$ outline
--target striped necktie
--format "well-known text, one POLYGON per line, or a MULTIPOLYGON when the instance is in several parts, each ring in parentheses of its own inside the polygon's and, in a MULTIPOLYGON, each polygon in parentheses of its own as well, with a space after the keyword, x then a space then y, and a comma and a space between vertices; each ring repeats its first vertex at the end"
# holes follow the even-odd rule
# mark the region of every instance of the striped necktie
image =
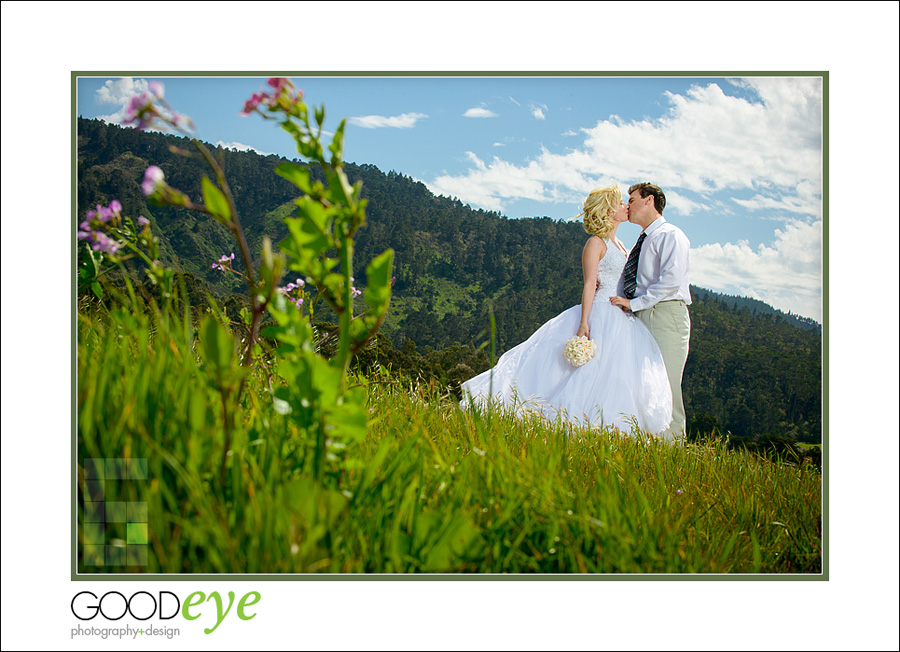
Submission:
POLYGON ((634 298, 637 285, 636 280, 638 266, 641 248, 646 236, 643 231, 629 255, 623 271, 623 284, 625 297, 630 300, 634 298))

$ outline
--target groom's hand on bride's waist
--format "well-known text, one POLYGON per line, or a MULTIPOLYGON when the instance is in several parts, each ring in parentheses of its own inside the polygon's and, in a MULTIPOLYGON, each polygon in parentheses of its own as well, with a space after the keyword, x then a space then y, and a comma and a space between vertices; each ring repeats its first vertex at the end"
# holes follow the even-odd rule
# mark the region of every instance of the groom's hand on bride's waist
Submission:
POLYGON ((630 300, 623 297, 616 296, 609 298, 611 304, 618 307, 624 311, 631 311, 631 307, 630 300))

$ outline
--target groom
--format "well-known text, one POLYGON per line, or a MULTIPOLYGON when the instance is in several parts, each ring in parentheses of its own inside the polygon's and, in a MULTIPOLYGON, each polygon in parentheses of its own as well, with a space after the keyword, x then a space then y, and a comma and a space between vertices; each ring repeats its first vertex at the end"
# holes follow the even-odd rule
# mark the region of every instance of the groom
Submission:
POLYGON ((684 233, 661 216, 667 201, 662 190, 651 183, 640 183, 629 187, 628 220, 644 229, 629 255, 617 288, 618 296, 609 298, 612 304, 634 312, 648 328, 658 344, 665 363, 673 397, 673 422, 663 436, 670 440, 683 437, 686 423, 681 387, 683 371, 688 353, 691 323, 687 307, 691 302, 689 287, 690 244, 684 233))

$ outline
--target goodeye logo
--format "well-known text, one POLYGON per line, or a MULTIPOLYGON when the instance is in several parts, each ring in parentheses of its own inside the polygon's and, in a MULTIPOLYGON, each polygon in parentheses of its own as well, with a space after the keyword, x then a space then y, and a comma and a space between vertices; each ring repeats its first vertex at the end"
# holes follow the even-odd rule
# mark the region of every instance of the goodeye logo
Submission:
MULTIPOLYGON (((188 621, 195 621, 211 610, 205 608, 207 603, 213 602, 215 609, 215 624, 203 630, 205 634, 211 634, 220 626, 235 605, 235 593, 229 590, 227 608, 219 591, 212 591, 208 596, 202 591, 194 591, 182 602, 177 595, 169 591, 159 591, 156 596, 146 591, 138 591, 128 596, 118 591, 109 591, 98 597, 93 591, 81 591, 74 596, 71 603, 71 610, 74 616, 82 621, 91 621, 98 617, 110 621, 118 621, 128 616, 143 623, 155 617, 161 621, 171 621, 179 616, 188 621)), ((166 625, 158 628, 151 625, 140 625, 140 629, 134 629, 129 625, 124 628, 83 627, 79 625, 72 629, 71 637, 80 636, 99 636, 105 639, 110 636, 119 638, 143 635, 172 637, 181 631, 166 625)), ((251 591, 242 596, 235 607, 236 618, 246 621, 251 620, 258 614, 248 609, 260 602, 261 594, 256 591, 251 591)))

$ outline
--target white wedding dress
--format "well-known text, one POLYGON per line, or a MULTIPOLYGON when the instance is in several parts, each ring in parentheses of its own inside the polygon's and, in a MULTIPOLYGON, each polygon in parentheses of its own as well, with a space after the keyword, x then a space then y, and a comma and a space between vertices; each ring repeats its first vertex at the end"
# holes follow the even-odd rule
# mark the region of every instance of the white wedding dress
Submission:
POLYGON ((491 392, 495 400, 522 413, 539 411, 551 419, 559 417, 569 421, 588 423, 593 427, 612 426, 629 433, 634 417, 641 430, 656 434, 666 430, 672 419, 672 396, 662 356, 652 335, 640 320, 609 303, 609 296, 615 296, 618 282, 627 257, 616 245, 605 239, 607 250, 598 267, 599 288, 596 292, 589 317, 590 337, 598 346, 594 358, 581 367, 575 368, 564 359, 563 352, 565 342, 576 335, 581 321, 581 304, 571 307, 543 325, 528 339, 502 355, 495 367, 462 384, 463 402, 473 401, 483 405, 491 392))

